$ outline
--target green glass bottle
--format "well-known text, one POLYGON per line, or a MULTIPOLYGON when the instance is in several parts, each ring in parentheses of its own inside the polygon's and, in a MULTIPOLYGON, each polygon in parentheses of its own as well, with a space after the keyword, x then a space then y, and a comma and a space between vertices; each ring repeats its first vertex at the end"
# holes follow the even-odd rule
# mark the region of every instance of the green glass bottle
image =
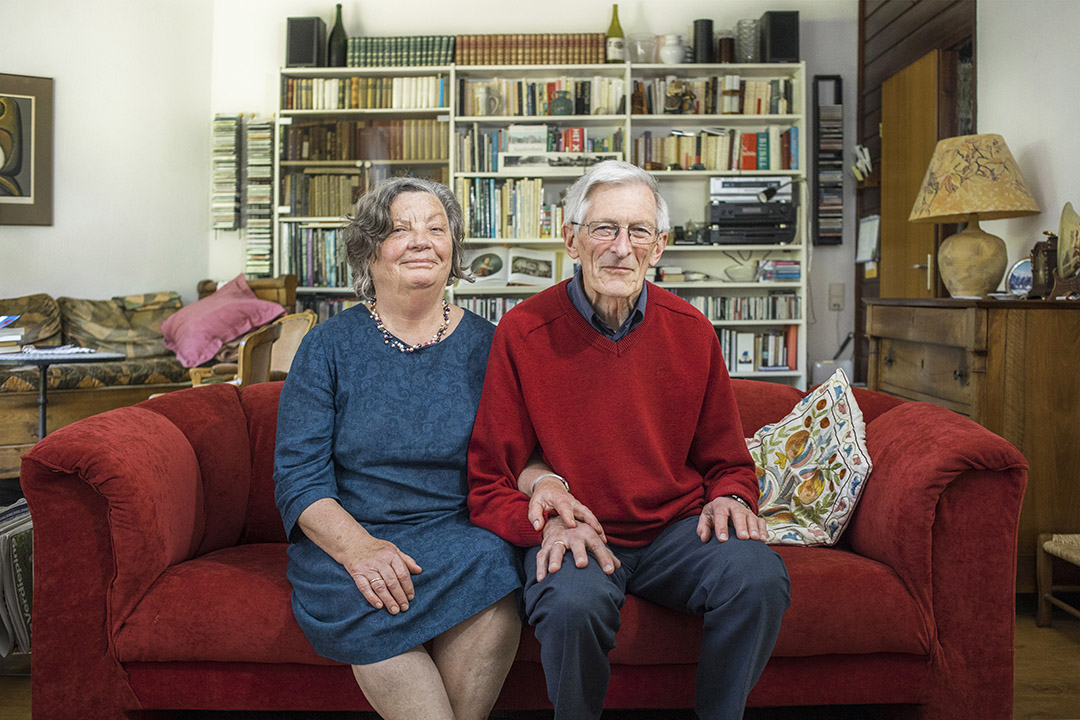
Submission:
POLYGON ((348 38, 343 25, 342 18, 342 4, 336 4, 336 20, 329 35, 327 59, 330 67, 345 67, 347 64, 347 52, 348 38))
POLYGON ((611 63, 621 63, 626 61, 626 53, 624 33, 619 22, 618 13, 618 5, 613 3, 613 10, 612 19, 606 34, 606 62, 611 63))

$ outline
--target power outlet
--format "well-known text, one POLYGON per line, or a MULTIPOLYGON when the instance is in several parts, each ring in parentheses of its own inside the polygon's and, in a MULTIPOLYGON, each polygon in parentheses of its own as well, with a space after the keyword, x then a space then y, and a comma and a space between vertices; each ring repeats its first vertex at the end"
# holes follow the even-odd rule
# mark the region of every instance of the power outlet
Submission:
POLYGON ((845 287, 843 283, 830 283, 828 297, 828 307, 830 311, 842 311, 844 307, 844 303, 845 287))

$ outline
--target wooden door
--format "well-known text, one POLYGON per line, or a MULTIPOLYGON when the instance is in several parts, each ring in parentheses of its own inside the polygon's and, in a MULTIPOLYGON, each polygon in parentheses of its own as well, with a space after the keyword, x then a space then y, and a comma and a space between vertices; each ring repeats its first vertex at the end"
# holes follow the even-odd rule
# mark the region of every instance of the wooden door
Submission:
POLYGON ((938 227, 933 224, 909 223, 908 218, 939 137, 939 105, 942 50, 934 50, 882 82, 881 168, 880 291, 881 297, 930 298, 938 296, 936 265, 938 227))

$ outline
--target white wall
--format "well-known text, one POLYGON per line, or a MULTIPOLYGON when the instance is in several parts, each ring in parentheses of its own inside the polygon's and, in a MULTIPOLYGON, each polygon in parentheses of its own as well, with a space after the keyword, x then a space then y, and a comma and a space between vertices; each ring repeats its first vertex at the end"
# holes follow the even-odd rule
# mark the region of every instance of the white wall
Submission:
POLYGON ((1080 165, 1080 145, 1075 128, 1080 114, 1080 95, 1077 91, 1075 73, 1080 61, 1080 50, 1074 29, 1080 25, 1080 4, 1072 0, 979 0, 977 7, 977 131, 1002 134, 1043 212, 1027 218, 983 222, 982 228, 1003 238, 1008 246, 1010 265, 1019 258, 1028 255, 1034 242, 1044 239, 1043 230, 1057 231, 1062 208, 1067 201, 1080 209, 1080 186, 1077 169, 1080 165))
MULTIPOLYGON (((758 0, 637 0, 619 3, 620 22, 625 32, 678 33, 688 36, 694 19, 712 18, 716 29, 733 27, 740 17, 759 18, 764 9, 800 11, 801 53, 807 64, 808 79, 817 74, 842 74, 845 83, 845 137, 854 138, 857 71, 857 3, 853 0, 774 0, 764 5, 758 0)), ((277 71, 284 61, 286 17, 316 15, 332 24, 332 3, 306 0, 214 0, 213 76, 211 102, 212 111, 273 113, 277 100, 277 71)), ((442 34, 499 32, 585 32, 606 30, 612 9, 609 2, 562 0, 517 4, 509 15, 505 0, 471 0, 448 3, 443 0, 398 0, 388 6, 361 0, 344 0, 342 17, 349 35, 442 34)), ((810 361, 832 357, 842 339, 853 326, 854 190, 850 182, 846 190, 845 242, 842 246, 816 248, 809 278, 810 287, 808 353, 810 361), (827 311, 827 291, 829 282, 844 282, 847 296, 843 312, 827 311)), ((242 245, 238 233, 218 233, 210 240, 210 277, 227 277, 241 267, 242 245)))
POLYGON ((0 225, 0 298, 39 292, 93 298, 173 288, 192 299, 197 281, 206 277, 208 233, 211 0, 94 0, 16 0, 4 3, 0 16, 0 72, 50 77, 55 81, 54 156, 54 225, 39 227, 0 225))

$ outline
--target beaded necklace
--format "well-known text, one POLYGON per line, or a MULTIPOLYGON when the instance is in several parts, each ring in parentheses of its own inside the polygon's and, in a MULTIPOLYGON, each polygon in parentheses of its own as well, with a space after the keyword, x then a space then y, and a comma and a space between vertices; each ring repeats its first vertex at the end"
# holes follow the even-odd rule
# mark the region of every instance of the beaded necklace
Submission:
POLYGON ((440 342, 444 334, 449 327, 450 307, 448 301, 443 298, 443 322, 430 341, 413 345, 406 345, 398 339, 390 334, 378 313, 376 306, 377 300, 372 297, 370 312, 376 324, 378 330, 383 334, 384 344, 393 346, 400 352, 411 353, 423 348, 440 342))

